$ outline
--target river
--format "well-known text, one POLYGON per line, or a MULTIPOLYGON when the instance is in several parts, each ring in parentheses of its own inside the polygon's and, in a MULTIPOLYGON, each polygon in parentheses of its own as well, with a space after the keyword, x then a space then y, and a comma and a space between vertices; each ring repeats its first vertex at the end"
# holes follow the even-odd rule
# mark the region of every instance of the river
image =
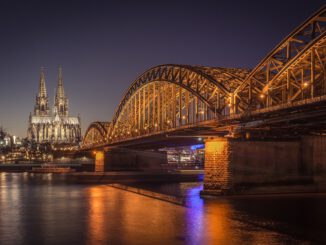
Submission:
POLYGON ((326 243, 326 194, 250 196, 207 198, 203 199, 199 197, 199 192, 202 188, 202 183, 190 183, 147 185, 136 185, 136 187, 182 198, 187 201, 187 205, 179 205, 126 191, 106 185, 81 185, 68 182, 65 175, 20 173, 0 173, 0 244, 158 244, 297 244, 326 243))

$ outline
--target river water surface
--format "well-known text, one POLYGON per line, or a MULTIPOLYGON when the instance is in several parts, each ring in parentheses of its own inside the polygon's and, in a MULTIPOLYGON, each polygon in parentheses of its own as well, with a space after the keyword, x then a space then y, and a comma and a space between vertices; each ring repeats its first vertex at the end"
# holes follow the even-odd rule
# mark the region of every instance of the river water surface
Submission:
POLYGON ((202 183, 189 183, 137 186, 149 190, 187 199, 187 206, 178 205, 133 193, 105 185, 80 185, 67 182, 65 175, 16 173, 0 173, 0 244, 132 244, 299 244, 326 244, 326 194, 311 195, 257 196, 200 199, 199 192, 202 188, 202 183))

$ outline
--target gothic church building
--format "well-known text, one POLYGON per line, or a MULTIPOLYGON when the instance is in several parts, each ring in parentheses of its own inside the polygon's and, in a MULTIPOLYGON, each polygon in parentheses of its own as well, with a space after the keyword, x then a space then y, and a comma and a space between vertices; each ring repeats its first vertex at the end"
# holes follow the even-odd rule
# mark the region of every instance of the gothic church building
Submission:
POLYGON ((28 134, 28 138, 37 142, 38 143, 43 143, 47 142, 54 143, 78 143, 81 139, 80 117, 70 117, 68 111, 68 100, 64 92, 62 74, 62 70, 60 66, 59 70, 58 81, 53 109, 52 112, 50 109, 46 90, 44 72, 41 70, 38 93, 36 97, 36 101, 33 114, 31 112, 29 119, 28 134))

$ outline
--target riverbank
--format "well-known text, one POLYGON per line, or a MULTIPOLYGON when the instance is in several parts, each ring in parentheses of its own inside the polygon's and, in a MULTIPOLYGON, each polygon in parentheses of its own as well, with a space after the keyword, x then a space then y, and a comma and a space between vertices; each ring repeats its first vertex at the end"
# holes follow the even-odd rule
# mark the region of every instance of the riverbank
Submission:
POLYGON ((171 182, 191 182, 202 181, 204 174, 204 170, 185 170, 165 171, 161 170, 159 171, 131 171, 109 172, 82 172, 69 174, 69 177, 73 179, 76 183, 91 184, 105 184, 122 183, 120 184, 129 183, 133 183, 137 182, 148 183, 171 182))
MULTIPOLYGON (((17 172, 15 173, 23 172, 27 172, 31 171, 34 166, 34 168, 41 167, 41 166, 42 163, 22 163, 18 164, 12 163, 2 163, 4 164, 0 164, 0 172, 17 172)), ((88 171, 94 171, 94 164, 72 163, 56 163, 56 166, 59 167, 69 167, 77 172, 88 171)))

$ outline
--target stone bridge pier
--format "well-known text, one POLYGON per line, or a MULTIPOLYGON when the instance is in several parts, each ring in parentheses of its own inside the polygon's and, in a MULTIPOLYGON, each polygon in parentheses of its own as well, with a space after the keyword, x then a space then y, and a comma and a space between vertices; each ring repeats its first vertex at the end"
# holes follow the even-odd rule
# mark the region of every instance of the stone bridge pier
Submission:
POLYGON ((116 149, 111 149, 99 150, 95 151, 95 172, 113 171, 117 171, 122 170, 126 171, 131 170, 131 171, 138 170, 156 170, 161 169, 161 165, 167 162, 167 157, 166 152, 150 151, 144 151, 128 149, 114 148, 116 149))
POLYGON ((278 193, 313 192, 326 191, 326 136, 304 136, 297 139, 269 139, 251 140, 227 138, 210 138, 205 141, 205 170, 203 195, 240 194, 278 193))

